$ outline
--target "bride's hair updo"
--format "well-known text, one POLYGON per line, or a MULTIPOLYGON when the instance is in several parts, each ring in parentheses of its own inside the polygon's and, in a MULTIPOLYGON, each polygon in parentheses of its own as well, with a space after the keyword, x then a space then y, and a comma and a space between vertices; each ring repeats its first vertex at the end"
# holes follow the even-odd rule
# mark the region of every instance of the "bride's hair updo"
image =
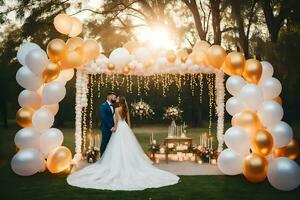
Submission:
POLYGON ((126 119, 127 118, 128 108, 127 102, 125 97, 123 96, 119 96, 119 107, 123 108, 122 109, 122 112, 120 114, 122 119, 126 119))

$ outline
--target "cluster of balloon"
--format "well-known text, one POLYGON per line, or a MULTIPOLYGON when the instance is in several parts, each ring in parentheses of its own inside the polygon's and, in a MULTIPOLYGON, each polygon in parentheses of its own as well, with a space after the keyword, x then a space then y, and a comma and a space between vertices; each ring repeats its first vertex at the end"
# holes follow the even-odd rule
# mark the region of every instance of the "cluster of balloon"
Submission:
POLYGON ((47 168, 51 173, 58 173, 69 168, 72 158, 72 154, 68 148, 61 146, 63 142, 63 133, 58 129, 52 128, 55 116, 59 109, 59 102, 65 97, 66 93, 65 85, 67 81, 71 80, 74 75, 74 68, 81 67, 83 63, 96 58, 99 54, 99 45, 93 40, 88 40, 84 41, 81 37, 75 37, 80 34, 82 30, 82 23, 75 17, 71 17, 65 14, 58 14, 54 20, 54 25, 57 31, 70 37, 66 42, 60 39, 53 39, 48 43, 46 52, 34 43, 28 42, 21 45, 17 53, 17 58, 22 67, 17 71, 16 78, 18 84, 25 89, 19 94, 18 101, 21 107, 16 114, 16 120, 18 124, 22 129, 17 132, 15 136, 15 143, 19 151, 16 153, 11 162, 11 166, 14 172, 22 176, 28 176, 43 171, 47 168))
MULTIPOLYGON (((233 175, 243 173, 247 180, 255 183, 260 182, 268 178, 271 185, 280 190, 292 190, 298 187, 300 183, 300 168, 294 160, 299 155, 299 145, 297 141, 293 136, 292 128, 285 122, 281 121, 283 117, 282 101, 279 96, 281 92, 282 88, 280 81, 273 77, 273 68, 271 64, 265 61, 260 62, 255 59, 245 60, 244 56, 238 52, 231 52, 225 58, 221 68, 226 73, 230 76, 226 82, 226 89, 233 96, 226 101, 226 110, 232 116, 232 127, 227 130, 224 137, 225 142, 228 148, 221 152, 218 158, 218 166, 224 174, 233 175)), ((209 61, 214 65, 219 66, 219 63, 209 61)), ((220 50, 215 51, 221 55, 220 50)), ((224 58, 219 56, 220 60, 224 58)), ((217 56, 217 53, 212 54, 217 56)))

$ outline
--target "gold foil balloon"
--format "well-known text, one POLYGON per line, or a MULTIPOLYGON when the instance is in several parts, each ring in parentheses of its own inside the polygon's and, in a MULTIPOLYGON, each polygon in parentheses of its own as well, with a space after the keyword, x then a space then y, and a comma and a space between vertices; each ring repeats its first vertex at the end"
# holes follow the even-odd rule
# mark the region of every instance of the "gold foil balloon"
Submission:
POLYGON ((92 60, 97 58, 100 53, 100 49, 98 44, 95 40, 91 39, 87 40, 86 40, 83 45, 83 53, 85 61, 87 61, 92 60))
POLYGON ((273 100, 277 102, 278 104, 282 105, 282 100, 280 96, 278 96, 273 99, 273 100))
POLYGON ((60 71, 60 67, 58 63, 55 63, 51 61, 50 60, 47 66, 44 70, 42 74, 42 76, 44 83, 46 83, 51 82, 51 81, 56 79, 59 75, 60 71))
POLYGON ((128 74, 130 72, 130 68, 128 66, 124 66, 122 69, 122 73, 124 74, 128 74))
POLYGON ((232 119, 232 126, 238 126, 243 128, 252 136, 254 135, 256 131, 262 127, 260 120, 256 113, 251 111, 242 111, 242 112, 235 114, 232 119))
POLYGON ((16 116, 16 121, 18 124, 20 126, 25 128, 26 127, 32 127, 32 117, 34 113, 34 110, 33 109, 28 107, 23 107, 25 108, 21 108, 17 111, 16 116))
POLYGON ((230 52, 226 57, 223 67, 223 71, 227 74, 231 76, 235 75, 240 76, 242 75, 245 67, 245 58, 243 54, 239 52, 230 52))
POLYGON ((214 45, 210 47, 207 52, 208 56, 209 64, 216 68, 221 68, 222 65, 227 55, 225 49, 218 45, 214 45))
POLYGON ((208 65, 208 61, 207 54, 203 51, 196 51, 198 52, 193 52, 191 56, 193 61, 195 64, 199 64, 199 65, 201 64, 208 65))
POLYGON ((288 157, 290 159, 295 160, 299 154, 300 153, 300 149, 298 141, 294 138, 295 139, 292 139, 290 143, 286 146, 285 147, 277 148, 274 151, 274 157, 288 157))
POLYGON ((80 67, 82 64, 82 58, 80 54, 76 51, 68 51, 64 58, 62 59, 60 64, 61 64, 62 69, 73 68, 80 67))
POLYGON ((167 54, 167 59, 170 63, 174 63, 176 60, 176 56, 174 52, 175 51, 170 50, 172 51, 168 51, 167 54))
POLYGON ((254 59, 249 59, 246 61, 245 68, 242 75, 243 75, 244 79, 251 83, 258 84, 259 81, 261 77, 262 73, 262 65, 258 60, 254 59))
POLYGON ((129 53, 131 53, 137 48, 140 46, 138 42, 134 41, 130 41, 128 42, 123 45, 123 47, 127 49, 129 53))
POLYGON ((115 69, 115 65, 113 63, 109 63, 107 66, 108 70, 113 71, 115 69))
POLYGON ((78 48, 81 48, 83 46, 84 42, 82 38, 78 37, 71 37, 73 38, 69 38, 66 43, 67 46, 69 51, 73 51, 78 48))
POLYGON ((49 57, 52 61, 56 62, 62 59, 65 55, 67 51, 67 47, 64 41, 60 39, 54 39, 50 41, 47 46, 47 53, 49 57))
POLYGON ((176 54, 177 57, 180 58, 181 62, 184 63, 185 63, 188 57, 188 53, 186 49, 181 49, 177 51, 176 54))
POLYGON ((78 35, 82 32, 82 24, 79 19, 75 17, 71 17, 71 21, 72 27, 70 32, 69 33, 69 37, 74 37, 78 35))
POLYGON ((53 150, 49 155, 47 159, 47 166, 48 170, 52 173, 58 173, 63 171, 69 167, 72 160, 72 156, 71 152, 67 147, 61 146, 53 150))
POLYGON ((272 151, 273 147, 273 138, 271 134, 267 131, 263 129, 259 129, 255 134, 252 140, 253 147, 252 151, 260 155, 265 156, 269 155, 272 151))
POLYGON ((209 49, 208 48, 210 47, 210 44, 207 42, 202 40, 200 41, 199 41, 194 45, 193 50, 195 52, 201 51, 205 51, 209 49))
POLYGON ((268 163, 266 159, 258 154, 254 153, 252 153, 245 158, 243 164, 243 173, 246 178, 251 182, 252 182, 256 183, 261 182, 266 178, 267 174, 268 163))
POLYGON ((54 25, 57 31, 63 34, 69 34, 72 28, 72 24, 71 17, 65 14, 61 14, 57 15, 54 19, 54 25))

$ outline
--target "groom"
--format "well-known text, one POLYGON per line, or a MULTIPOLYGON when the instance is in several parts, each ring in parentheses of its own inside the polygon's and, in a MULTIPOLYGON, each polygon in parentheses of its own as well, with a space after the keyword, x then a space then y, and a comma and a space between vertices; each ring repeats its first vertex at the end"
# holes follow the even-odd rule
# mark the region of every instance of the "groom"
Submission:
POLYGON ((114 104, 116 101, 116 94, 112 91, 111 91, 107 93, 107 100, 100 106, 99 113, 101 122, 100 129, 102 133, 102 139, 100 148, 100 152, 101 156, 102 156, 110 139, 112 132, 111 130, 114 125, 114 121, 113 117, 114 113, 114 104))

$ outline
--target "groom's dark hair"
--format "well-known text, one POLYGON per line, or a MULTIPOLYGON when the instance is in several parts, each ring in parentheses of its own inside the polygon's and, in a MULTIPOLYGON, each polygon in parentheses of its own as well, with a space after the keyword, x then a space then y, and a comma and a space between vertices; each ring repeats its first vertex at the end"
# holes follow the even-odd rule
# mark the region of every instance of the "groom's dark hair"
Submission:
POLYGON ((107 91, 107 96, 112 95, 116 95, 117 97, 117 94, 113 91, 109 91, 108 93, 107 91))

